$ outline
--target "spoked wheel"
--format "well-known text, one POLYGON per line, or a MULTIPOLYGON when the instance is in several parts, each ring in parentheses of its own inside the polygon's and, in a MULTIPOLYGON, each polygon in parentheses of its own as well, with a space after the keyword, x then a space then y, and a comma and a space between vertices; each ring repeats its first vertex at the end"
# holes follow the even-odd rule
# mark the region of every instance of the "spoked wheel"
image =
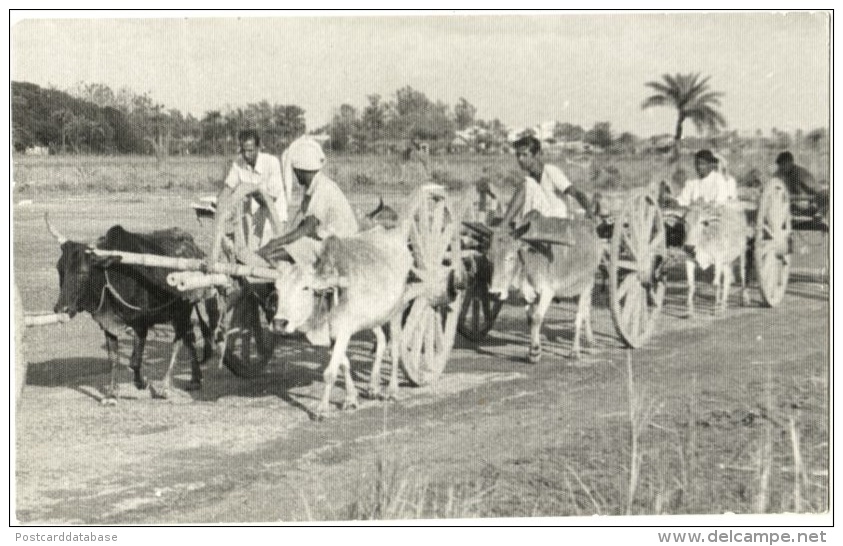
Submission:
POLYGON ((453 347, 460 310, 464 294, 465 274, 463 267, 459 227, 460 221, 448 199, 443 193, 422 193, 411 211, 413 221, 410 231, 410 246, 414 259, 412 274, 419 281, 409 284, 408 289, 417 295, 410 300, 402 329, 400 346, 401 364, 407 378, 415 385, 422 386, 434 383, 444 370, 453 347))
POLYGON ((774 178, 765 185, 760 196, 756 220, 755 236, 753 246, 753 259, 762 297, 766 305, 774 307, 781 303, 786 291, 791 265, 790 239, 792 230, 789 193, 781 180, 774 178))
POLYGON ((615 222, 610 246, 609 269, 611 312, 616 331, 629 347, 638 348, 646 343, 661 312, 665 294, 664 267, 666 256, 666 239, 662 213, 652 196, 642 193, 633 197, 621 211, 615 222))
POLYGON ((481 341, 491 330, 502 307, 503 302, 492 297, 488 290, 491 282, 492 267, 487 257, 483 255, 479 255, 474 258, 470 266, 472 270, 467 276, 465 297, 459 314, 458 331, 463 337, 475 343, 481 341))
POLYGON ((251 287, 247 286, 239 294, 235 294, 234 300, 230 305, 222 362, 237 377, 249 379, 260 375, 265 369, 273 353, 278 337, 269 330, 269 323, 260 304, 260 297, 251 287))

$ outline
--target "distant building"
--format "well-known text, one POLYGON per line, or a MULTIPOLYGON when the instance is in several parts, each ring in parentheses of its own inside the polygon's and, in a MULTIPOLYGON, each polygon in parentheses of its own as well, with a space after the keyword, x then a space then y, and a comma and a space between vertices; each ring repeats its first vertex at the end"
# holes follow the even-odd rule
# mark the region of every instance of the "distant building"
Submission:
POLYGON ((24 151, 25 155, 34 156, 45 156, 49 155, 49 148, 46 146, 31 146, 24 151))

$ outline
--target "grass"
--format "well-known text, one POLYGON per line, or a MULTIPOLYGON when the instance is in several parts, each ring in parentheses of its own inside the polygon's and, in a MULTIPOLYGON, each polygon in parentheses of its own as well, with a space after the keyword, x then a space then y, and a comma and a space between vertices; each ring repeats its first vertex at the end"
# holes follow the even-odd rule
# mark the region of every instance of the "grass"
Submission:
MULTIPOLYGON (((31 157, 15 155, 13 159, 15 193, 20 196, 37 197, 42 194, 85 194, 131 192, 215 192, 220 188, 231 158, 222 156, 193 156, 173 157, 161 165, 152 156, 63 156, 31 157)), ((399 156, 370 156, 348 155, 330 157, 325 171, 347 191, 376 188, 386 190, 411 188, 425 182, 435 181, 453 190, 459 190, 481 181, 491 182, 510 189, 522 175, 513 156, 465 154, 429 157, 423 161, 405 161, 399 156)), ((665 180, 680 181, 693 174, 692 159, 686 155, 679 164, 671 164, 661 156, 605 155, 568 157, 546 156, 546 161, 561 167, 574 184, 588 192, 599 191, 621 191, 665 180)), ((741 153, 730 156, 730 169, 739 181, 749 181, 752 171, 766 173, 777 151, 766 151, 759 153, 741 153)), ((797 160, 812 171, 819 180, 829 180, 829 155, 816 152, 796 152, 797 160)))

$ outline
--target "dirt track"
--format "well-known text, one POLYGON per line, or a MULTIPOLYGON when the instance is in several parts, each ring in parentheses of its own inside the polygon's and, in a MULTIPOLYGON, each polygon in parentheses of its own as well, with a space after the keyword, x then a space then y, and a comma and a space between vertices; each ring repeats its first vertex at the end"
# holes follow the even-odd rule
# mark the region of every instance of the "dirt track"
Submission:
MULTIPOLYGON (((576 364, 560 356, 570 348, 573 305, 556 306, 549 315, 545 359, 538 367, 526 364, 526 324, 521 307, 507 306, 489 338, 478 346, 458 345, 439 384, 429 389, 402 388, 397 404, 368 401, 351 414, 335 409, 327 420, 317 424, 308 419, 322 386, 321 367, 328 354, 295 339, 281 344, 264 376, 242 381, 208 363, 202 392, 188 394, 180 390, 170 401, 152 400, 148 391, 135 391, 125 371, 119 406, 105 409, 96 402, 108 371, 102 335, 88 316, 79 316, 67 325, 27 331, 27 351, 30 368, 17 415, 17 517, 23 523, 185 523, 341 519, 380 460, 399 461, 402 469, 436 484, 496 484, 480 515, 569 515, 617 505, 626 472, 617 453, 627 444, 627 353, 616 338, 603 297, 598 295, 594 313, 597 347, 576 364), (580 490, 563 498, 535 481, 540 478, 561 483, 564 468, 573 469, 601 498, 589 504, 580 490)), ((795 417, 803 435, 806 464, 821 477, 828 443, 828 291, 823 284, 794 282, 780 308, 764 309, 755 290, 751 308, 732 307, 724 318, 708 318, 713 292, 703 286, 698 320, 682 320, 682 282, 671 284, 663 317, 650 344, 631 355, 637 388, 655 405, 653 422, 663 429, 680 428, 689 414, 700 433, 699 448, 707 453, 698 473, 713 484, 720 505, 707 504, 705 509, 741 511, 740 469, 761 433, 760 421, 779 423, 795 417)), ((127 229, 196 225, 184 199, 147 200, 145 205, 117 200, 107 215, 93 199, 74 208, 91 214, 89 223, 72 222, 65 203, 38 204, 15 209, 15 271, 27 311, 50 309, 57 294, 55 243, 42 227, 46 208, 72 239, 89 239, 103 232, 118 215, 127 229)), ((168 351, 169 329, 161 327, 150 337, 146 360, 150 379, 162 377, 168 351)), ((360 388, 367 382, 369 338, 363 337, 353 345, 353 369, 360 388)), ((822 260, 821 246, 811 246, 798 260, 812 268, 822 260)), ((176 387, 187 384, 188 368, 183 360, 176 387)), ((785 489, 784 465, 775 474, 785 489)), ((647 509, 645 490, 639 508, 647 509)), ((333 401, 342 401, 339 385, 333 401)), ((205 228, 195 228, 201 242, 205 228)), ((129 342, 121 348, 128 358, 129 342)))

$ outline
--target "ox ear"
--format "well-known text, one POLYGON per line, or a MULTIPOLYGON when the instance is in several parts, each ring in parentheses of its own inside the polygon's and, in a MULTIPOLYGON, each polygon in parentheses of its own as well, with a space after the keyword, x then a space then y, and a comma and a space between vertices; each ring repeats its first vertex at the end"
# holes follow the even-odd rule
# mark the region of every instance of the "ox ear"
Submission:
POLYGON ((530 222, 527 222, 522 225, 512 230, 509 234, 515 239, 519 239, 528 232, 531 224, 530 222))

